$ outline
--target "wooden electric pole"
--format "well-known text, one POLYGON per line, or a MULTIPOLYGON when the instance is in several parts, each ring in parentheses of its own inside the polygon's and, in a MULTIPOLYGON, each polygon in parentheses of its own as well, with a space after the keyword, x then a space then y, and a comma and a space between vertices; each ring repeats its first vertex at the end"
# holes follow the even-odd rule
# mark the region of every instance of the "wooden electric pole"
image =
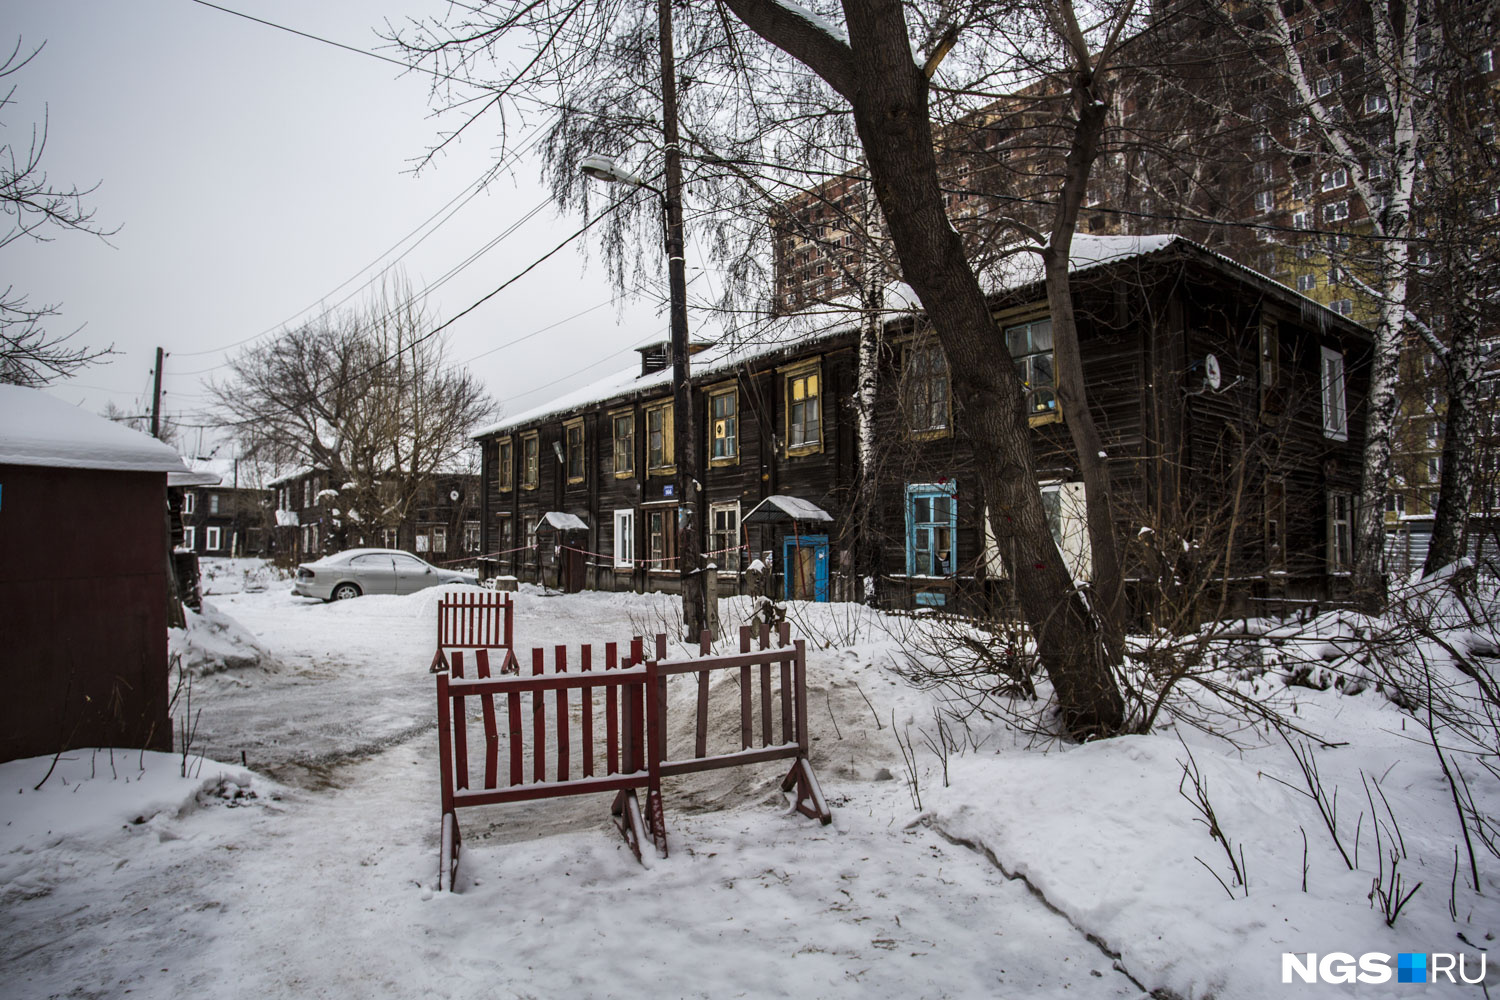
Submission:
POLYGON ((161 439, 160 428, 161 390, 164 349, 159 346, 156 350, 153 384, 153 398, 151 412, 151 435, 157 439, 161 439))
POLYGON ((696 426, 690 377, 683 224, 681 152, 679 143, 671 7, 671 0, 658 0, 659 33, 665 153, 665 201, 670 298, 670 332, 673 373, 674 446, 680 511, 678 558, 683 605, 684 630, 688 639, 694 641, 708 623, 703 571, 704 511, 701 504, 696 426))

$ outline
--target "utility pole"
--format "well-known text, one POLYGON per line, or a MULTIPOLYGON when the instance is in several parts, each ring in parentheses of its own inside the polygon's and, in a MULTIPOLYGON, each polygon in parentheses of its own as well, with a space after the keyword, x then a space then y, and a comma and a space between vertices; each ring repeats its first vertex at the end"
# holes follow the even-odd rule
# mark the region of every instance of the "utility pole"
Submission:
POLYGON ((151 435, 160 440, 160 417, 162 372, 164 356, 164 349, 159 346, 156 350, 153 386, 153 399, 151 413, 151 435))
POLYGON ((680 517, 678 556, 685 636, 694 641, 707 625, 703 571, 703 511, 699 510, 700 488, 697 437, 690 377, 683 224, 681 153, 678 132, 671 0, 658 0, 659 33, 665 150, 665 200, 670 297, 670 330, 674 399, 674 446, 680 517))

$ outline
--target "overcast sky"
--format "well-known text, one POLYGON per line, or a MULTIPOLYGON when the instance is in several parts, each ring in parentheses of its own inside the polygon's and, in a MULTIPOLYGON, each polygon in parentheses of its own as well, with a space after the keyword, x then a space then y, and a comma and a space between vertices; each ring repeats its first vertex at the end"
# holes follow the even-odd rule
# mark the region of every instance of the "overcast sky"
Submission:
MULTIPOLYGON (((18 242, 0 251, 3 283, 63 310, 50 328, 60 333, 82 326, 78 341, 95 347, 113 344, 120 354, 49 391, 97 413, 109 401, 134 413, 147 401, 155 347, 166 348, 164 410, 187 424, 205 424, 203 378, 225 375, 224 362, 248 342, 355 292, 376 272, 368 266, 464 193, 498 158, 496 128, 483 121, 416 178, 409 171, 444 125, 431 118, 426 79, 391 65, 248 21, 186 0, 14 0, 6 5, 6 51, 19 34, 27 49, 45 41, 43 52, 15 77, 17 103, 3 114, 5 141, 24 147, 32 124, 49 123, 44 165, 55 184, 99 187, 86 200, 101 227, 120 229, 106 240, 58 231, 50 243, 18 242)), ((570 248, 448 328, 450 356, 470 367, 508 411, 517 412, 635 361, 630 348, 666 333, 658 302, 614 302, 602 269, 570 248), (510 349, 493 348, 554 324, 558 325, 510 349)), ((545 201, 534 163, 524 162, 464 205, 401 262, 417 287, 433 284, 545 201)), ((454 316, 532 263, 580 225, 547 205, 532 219, 431 293, 427 305, 439 320, 454 316)), ((364 49, 379 48, 374 26, 425 9, 442 10, 436 0, 224 0, 220 5, 364 49)))

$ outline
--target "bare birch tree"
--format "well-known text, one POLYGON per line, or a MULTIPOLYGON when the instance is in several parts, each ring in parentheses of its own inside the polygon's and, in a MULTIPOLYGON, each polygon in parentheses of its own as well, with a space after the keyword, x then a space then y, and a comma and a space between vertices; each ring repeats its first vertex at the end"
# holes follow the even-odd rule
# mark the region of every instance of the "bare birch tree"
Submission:
POLYGON ((243 456, 276 465, 309 465, 327 470, 339 502, 336 531, 346 542, 351 535, 373 538, 379 529, 399 527, 438 473, 459 468, 472 448, 468 432, 496 412, 496 406, 472 374, 448 361, 441 335, 436 335, 408 283, 388 282, 364 311, 332 316, 282 333, 269 342, 248 349, 235 360, 229 379, 209 386, 218 410, 237 435, 243 456))
MULTIPOLYGON (((1285 153, 1309 158, 1320 170, 1320 189, 1349 186, 1366 216, 1352 215, 1345 200, 1324 206, 1309 226, 1346 229, 1350 235, 1326 243, 1331 262, 1372 301, 1375 317, 1360 494, 1357 502, 1353 580, 1355 596, 1369 610, 1378 610, 1385 601, 1384 518, 1398 414, 1398 379, 1407 330, 1431 330, 1423 322, 1412 323, 1413 246, 1420 240, 1418 190, 1439 197, 1425 159, 1444 130, 1436 106, 1430 57, 1443 40, 1436 13, 1442 0, 1338 5, 1325 11, 1302 4, 1257 0, 1258 20, 1238 20, 1263 64, 1284 81, 1290 107, 1285 153), (1346 54, 1361 54, 1349 76, 1329 65, 1346 54)), ((1456 342, 1457 356, 1434 336, 1431 348, 1454 360, 1460 378, 1459 399, 1473 390, 1472 350, 1456 342)), ((1458 427, 1472 449, 1472 428, 1458 427)))

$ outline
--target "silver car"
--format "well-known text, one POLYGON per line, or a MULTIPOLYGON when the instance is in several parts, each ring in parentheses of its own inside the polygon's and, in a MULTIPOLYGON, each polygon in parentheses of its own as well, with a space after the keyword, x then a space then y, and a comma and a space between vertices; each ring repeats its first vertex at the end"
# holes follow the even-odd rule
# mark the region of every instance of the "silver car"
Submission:
POLYGON ((298 565, 293 594, 327 601, 348 599, 367 594, 408 594, 436 585, 458 583, 478 586, 476 574, 438 568, 411 554, 400 550, 363 548, 347 550, 312 562, 298 565))

